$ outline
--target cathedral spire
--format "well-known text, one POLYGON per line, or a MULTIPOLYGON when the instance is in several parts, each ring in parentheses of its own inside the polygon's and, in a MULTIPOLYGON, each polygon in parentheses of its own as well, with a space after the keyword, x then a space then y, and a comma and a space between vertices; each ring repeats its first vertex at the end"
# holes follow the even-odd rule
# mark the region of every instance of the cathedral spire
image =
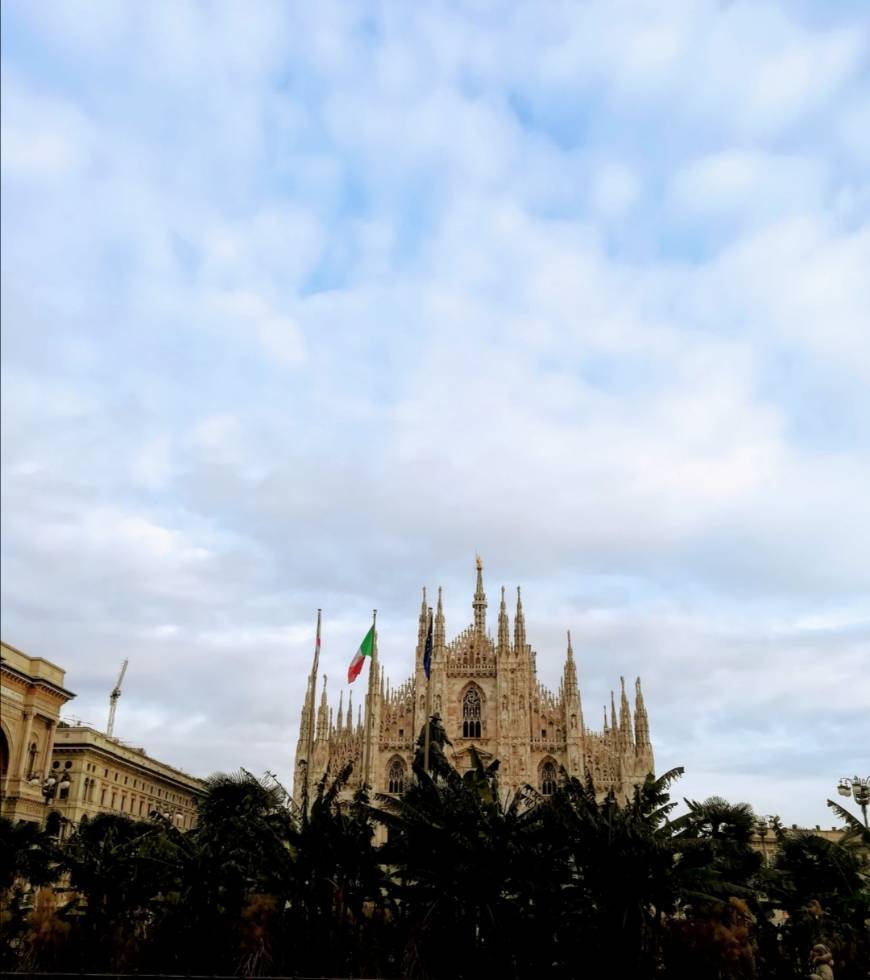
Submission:
POLYGON ((630 747, 632 742, 632 726, 631 711, 626 693, 624 677, 620 676, 621 692, 620 715, 620 733, 624 749, 630 747))
POLYGON ((485 635, 486 629, 486 616, 487 602, 484 590, 482 573, 483 565, 481 558, 478 554, 476 557, 476 568, 477 572, 476 587, 473 603, 474 615, 474 628, 476 633, 480 636, 485 635))
POLYGON ((526 645, 526 636, 524 615, 522 604, 520 587, 518 585, 517 590, 517 601, 515 622, 514 629, 514 643, 516 655, 521 656, 525 653, 526 645))
POLYGON ((422 591, 422 602, 418 622, 418 638, 416 656, 416 662, 418 671, 422 668, 422 661, 428 627, 428 612, 426 588, 424 585, 422 591))
POLYGON ((611 689, 611 708, 610 723, 611 731, 614 735, 616 739, 618 739, 619 731, 615 703, 614 693, 611 689))
POLYGON ((300 746, 305 739, 305 753, 308 758, 311 754, 311 743, 314 737, 316 712, 315 708, 317 679, 319 669, 321 621, 321 610, 318 608, 314 657, 306 688, 306 693, 303 708, 300 729, 300 746))
POLYGON ((505 589, 502 585, 498 622, 498 651, 499 655, 507 654, 509 648, 509 622, 506 609, 505 594, 505 589))
POLYGON ((339 703, 336 715, 336 731, 341 732, 343 724, 343 689, 340 693, 339 703))
POLYGON ((570 629, 567 632, 567 648, 566 661, 563 676, 563 690, 568 698, 575 696, 578 692, 577 678, 570 629))
POLYGON ((349 691, 349 696, 347 712, 346 727, 347 731, 352 731, 353 727, 352 693, 352 690, 349 691))
POLYGON ((327 675, 323 674, 323 687, 320 705, 317 718, 317 725, 316 738, 319 740, 325 738, 327 734, 328 718, 327 683, 327 675))
POLYGON ((649 725, 641 688, 641 682, 639 676, 636 680, 635 721, 635 746, 638 751, 649 746, 649 725))
POLYGON ((442 589, 439 585, 438 590, 438 596, 434 627, 433 641, 436 654, 443 653, 446 641, 445 636, 445 623, 442 600, 442 589))

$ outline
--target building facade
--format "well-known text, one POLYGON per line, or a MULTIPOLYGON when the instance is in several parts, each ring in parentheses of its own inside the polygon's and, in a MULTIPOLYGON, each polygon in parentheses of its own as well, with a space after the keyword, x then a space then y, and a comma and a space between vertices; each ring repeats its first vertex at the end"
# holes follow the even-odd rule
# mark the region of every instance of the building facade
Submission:
POLYGON ((354 763, 350 789, 365 785, 376 792, 400 793, 410 777, 417 738, 426 720, 428 692, 433 715, 439 715, 453 747, 446 750, 459 770, 471 767, 470 751, 473 746, 485 762, 498 758, 500 786, 509 791, 531 784, 546 796, 555 789, 561 770, 583 779, 589 773, 600 795, 612 790, 623 798, 654 769, 648 719, 639 679, 635 682, 634 711, 622 682, 618 709, 613 695, 601 729, 595 730, 585 724, 570 633, 558 693, 546 689, 537 679, 536 654, 527 641, 524 612, 519 588, 512 629, 502 588, 495 637, 488 632, 482 566, 478 558, 472 623, 448 642, 440 588, 433 620, 433 650, 429 693, 423 662, 430 615, 425 589, 420 614, 413 676, 396 688, 389 686, 377 659, 377 635, 369 669, 365 709, 354 718, 350 703, 345 711, 341 700, 335 715, 328 703, 325 676, 318 707, 317 700, 318 661, 316 653, 303 705, 294 771, 294 797, 300 801, 307 781, 312 788, 325 773, 335 774, 348 762, 354 763))
POLYGON ((101 813, 114 813, 141 821, 158 813, 184 831, 195 825, 197 803, 204 791, 204 782, 148 755, 143 748, 133 747, 88 726, 61 723, 57 730, 50 773, 61 788, 50 802, 46 819, 46 829, 63 837, 86 816, 90 819, 101 813))
POLYGON ((0 646, 0 814, 12 820, 43 821, 45 806, 41 785, 51 766, 53 748, 61 707, 76 695, 65 688, 65 673, 63 669, 41 657, 31 657, 22 651, 3 642, 0 646))
POLYGON ((0 666, 0 814, 12 820, 27 820, 40 823, 53 833, 64 838, 84 816, 92 817, 100 813, 115 813, 142 820, 157 812, 184 830, 195 825, 197 802, 204 792, 204 782, 148 755, 143 748, 134 747, 89 726, 60 721, 60 710, 74 695, 64 687, 65 670, 43 659, 31 657, 14 647, 2 642, 0 666))

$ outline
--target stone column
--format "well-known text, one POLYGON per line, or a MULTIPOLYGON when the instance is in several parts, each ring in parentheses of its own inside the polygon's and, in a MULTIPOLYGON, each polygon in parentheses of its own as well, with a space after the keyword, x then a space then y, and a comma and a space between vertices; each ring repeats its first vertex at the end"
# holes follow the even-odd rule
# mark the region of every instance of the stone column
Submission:
POLYGON ((29 748, 32 730, 32 726, 34 711, 25 709, 23 712, 25 720, 24 732, 20 748, 18 762, 18 777, 24 779, 27 774, 25 771, 29 754, 29 748))
POLYGON ((56 730, 56 721, 50 720, 47 725, 46 738, 46 743, 43 755, 43 767, 42 765, 43 778, 46 778, 51 768, 51 758, 53 747, 55 728, 56 730))

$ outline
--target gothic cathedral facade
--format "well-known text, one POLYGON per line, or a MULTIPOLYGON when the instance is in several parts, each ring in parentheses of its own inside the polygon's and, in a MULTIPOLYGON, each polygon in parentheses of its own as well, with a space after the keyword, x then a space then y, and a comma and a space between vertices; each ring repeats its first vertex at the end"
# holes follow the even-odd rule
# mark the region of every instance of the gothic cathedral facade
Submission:
MULTIPOLYGON (((470 748, 474 746, 485 763, 498 758, 500 786, 507 791, 530 785, 546 796, 553 791, 562 770, 581 779, 590 774, 599 795, 612 790, 622 799, 655 768, 647 718, 639 677, 636 682, 633 713, 621 678, 619 711, 612 693, 609 718, 605 707, 603 728, 594 731, 585 724, 570 635, 558 694, 547 689, 537 680, 536 655, 527 641, 524 614, 519 589, 512 633, 502 588, 496 637, 487 632, 482 566, 478 558, 472 623, 448 643, 440 588, 434 617, 430 696, 433 715, 439 715, 452 745, 445 750, 459 771, 471 767, 470 748)), ((364 783, 374 792, 400 793, 410 778, 416 743, 426 717, 426 678, 423 661, 430 614, 424 590, 419 620, 414 676, 392 689, 378 662, 376 637, 369 670, 364 716, 361 708, 355 721, 350 703, 345 711, 341 702, 335 715, 327 702, 326 681, 317 707, 317 654, 309 679, 302 711, 294 774, 294 799, 301 800, 307 779, 311 791, 325 772, 334 775, 348 762, 354 763, 349 788, 354 791, 364 783)))

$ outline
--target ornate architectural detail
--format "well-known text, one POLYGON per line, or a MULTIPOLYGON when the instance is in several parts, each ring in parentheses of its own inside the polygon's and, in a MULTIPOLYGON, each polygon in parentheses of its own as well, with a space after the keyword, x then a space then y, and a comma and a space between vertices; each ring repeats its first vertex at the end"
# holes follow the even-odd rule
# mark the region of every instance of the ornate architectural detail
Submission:
POLYGON ((463 737, 481 739, 482 701, 479 688, 472 684, 467 689, 462 699, 463 737))
POLYGON ((394 757, 390 764, 387 776, 387 791, 392 794, 400 794, 404 791, 406 766, 401 757, 394 757))
MULTIPOLYGON (((487 631, 482 561, 477 560, 472 623, 448 642, 440 587, 434 617, 431 679, 433 712, 440 716, 453 746, 453 761, 461 770, 471 765, 470 744, 483 760, 500 759, 499 777, 506 791, 530 784, 549 796, 558 783, 560 769, 583 779, 589 773, 599 794, 612 790, 624 799, 654 768, 648 718, 638 678, 633 711, 621 678, 618 713, 615 694, 600 732, 585 727, 571 633, 558 692, 550 692, 537 680, 535 652, 527 641, 525 617, 519 588, 511 642, 510 622, 502 588, 495 639, 487 631)), ((293 795, 300 800, 310 754, 310 785, 314 786, 325 772, 336 773, 348 762, 354 762, 350 791, 366 782, 374 792, 401 793, 409 777, 417 738, 424 724, 427 682, 422 664, 429 612, 424 589, 419 615, 414 675, 396 689, 384 678, 377 654, 377 634, 368 676, 365 714, 354 721, 350 706, 345 717, 341 701, 334 721, 328 705, 325 677, 319 710, 315 711, 318 664, 315 660, 303 703, 293 795)))
POLYGON ((545 796, 552 795, 556 788, 557 782, 557 771, 555 763, 552 759, 547 759, 541 764, 540 771, 540 792, 545 796))

